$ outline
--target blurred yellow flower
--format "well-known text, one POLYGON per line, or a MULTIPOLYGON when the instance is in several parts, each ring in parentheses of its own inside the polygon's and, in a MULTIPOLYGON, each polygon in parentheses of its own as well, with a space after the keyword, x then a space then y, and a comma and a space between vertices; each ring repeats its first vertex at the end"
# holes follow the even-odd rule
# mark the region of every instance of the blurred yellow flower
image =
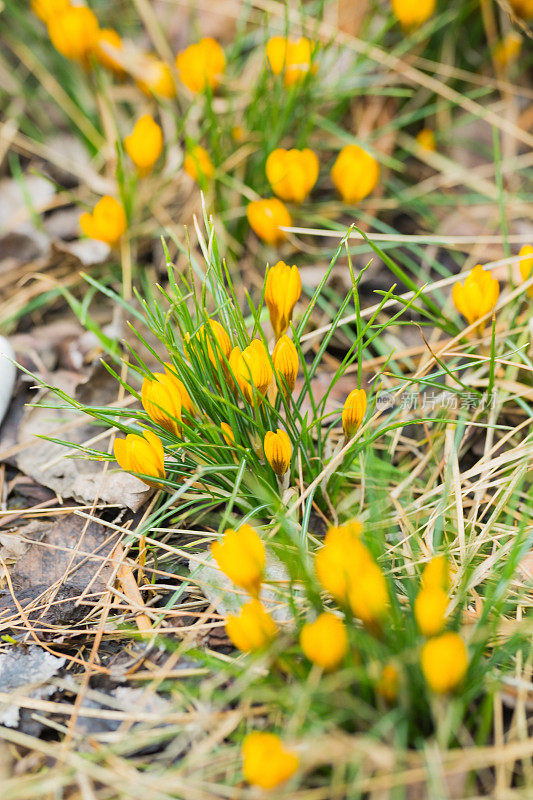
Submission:
POLYGON ((517 31, 512 30, 507 33, 504 38, 497 43, 494 49, 493 56, 495 61, 498 66, 504 69, 512 65, 519 57, 522 47, 522 38, 517 31))
POLYGON ((404 29, 409 30, 420 26, 434 13, 436 5, 436 0, 391 0, 392 10, 394 14, 404 29))
MULTIPOLYGON (((452 298, 457 309, 465 318, 469 325, 476 323, 484 316, 494 309, 499 296, 499 284, 489 271, 485 271, 481 265, 476 265, 465 279, 464 284, 456 283, 453 288, 452 298)), ((486 326, 486 320, 482 320, 475 328, 476 332, 481 334, 486 326)))
POLYGON ((177 55, 176 60, 176 67, 181 81, 192 93, 199 93, 209 87, 213 90, 219 86, 226 66, 226 61, 224 53, 219 43, 211 37, 205 37, 195 44, 191 45, 177 55))
POLYGON ((135 72, 135 82, 138 88, 146 94, 150 96, 153 94, 164 98, 171 99, 175 96, 175 85, 171 70, 168 65, 153 54, 144 54, 138 63, 138 68, 135 72))
POLYGON ((428 684, 433 691, 440 694, 444 694, 452 691, 461 683, 465 676, 468 668, 468 654, 466 646, 459 634, 454 632, 448 632, 428 640, 422 649, 421 658, 421 665, 424 676, 428 684))
MULTIPOLYGON (((143 430, 142 435, 134 434, 129 434, 123 439, 116 438, 114 442, 114 456, 120 467, 126 471, 151 476, 155 478, 165 478, 164 453, 162 442, 154 432, 147 430, 143 430)), ((149 485, 157 487, 158 484, 150 480, 142 480, 149 485)))
POLYGON ((70 0, 31 0, 31 7, 33 11, 42 21, 46 23, 53 17, 59 14, 70 7, 70 0))
POLYGON ((275 36, 268 41, 266 47, 266 54, 272 71, 276 76, 283 73, 285 86, 289 87, 304 79, 308 73, 316 71, 316 67, 312 67, 312 46, 310 40, 304 37, 296 39, 275 36))
POLYGON ((443 588, 437 586, 430 588, 423 588, 419 591, 415 600, 414 609, 415 618, 420 632, 425 636, 434 636, 440 633, 444 629, 446 622, 446 611, 448 606, 449 600, 447 593, 443 588))
POLYGON ((248 524, 243 524, 238 530, 227 529, 224 534, 222 542, 214 542, 211 546, 211 553, 223 573, 236 585, 244 589, 254 597, 258 596, 264 572, 265 562, 265 548, 257 532, 248 524))
POLYGON ((115 29, 105 29, 100 29, 94 50, 94 54, 98 62, 103 66, 111 70, 118 76, 122 77, 127 73, 122 63, 121 59, 123 48, 123 43, 121 37, 115 29))
POLYGON ((225 625, 227 634, 234 646, 243 652, 250 652, 259 650, 268 645, 277 635, 277 628, 276 624, 270 615, 264 608, 259 600, 254 599, 244 605, 238 615, 231 615, 227 617, 225 625))
POLYGON ((275 194, 284 201, 300 203, 307 197, 315 184, 319 173, 319 162, 315 153, 310 149, 306 148, 302 150, 278 148, 271 152, 266 161, 266 176, 275 194))
POLYGON ((295 346, 293 342, 288 336, 282 335, 278 340, 275 346, 272 356, 272 360, 275 373, 279 378, 282 390, 290 393, 294 390, 299 366, 298 354, 295 346))
POLYGON ((266 790, 274 788, 288 780, 297 771, 299 764, 298 756, 285 748, 277 735, 266 732, 252 732, 245 737, 242 744, 243 766, 243 772, 245 779, 249 784, 258 786, 266 790))
POLYGON ((509 0, 511 6, 515 13, 519 16, 527 20, 533 18, 533 0, 509 0))
POLYGON ((362 389, 354 389, 349 394, 345 402, 342 413, 342 422, 344 433, 347 438, 352 438, 361 424, 365 414, 367 406, 367 399, 366 392, 362 389))
POLYGON ((397 699, 399 684, 399 674, 397 669, 391 664, 386 664, 383 668, 381 675, 376 685, 376 692, 389 703, 393 703, 397 699))
POLYGON ((278 261, 276 265, 269 269, 266 277, 264 297, 267 305, 273 330, 277 340, 286 332, 292 319, 294 308, 300 297, 302 289, 301 277, 298 268, 294 265, 289 267, 284 261, 278 261))
POLYGON ((350 526, 331 527, 327 533, 324 541, 324 545, 315 555, 315 571, 322 588, 342 604, 347 604, 349 592, 353 582, 357 577, 373 561, 370 553, 350 526))
POLYGON ((436 555, 425 565, 421 578, 421 587, 425 589, 441 588, 447 590, 450 583, 449 566, 447 557, 443 555, 436 555))
POLYGON ((163 134, 161 128, 149 114, 145 114, 139 118, 135 125, 131 134, 124 139, 124 143, 125 149, 141 175, 147 174, 152 168, 160 156, 163 149, 163 134))
POLYGON ((186 173, 194 180, 198 183, 202 182, 213 177, 215 169, 209 154, 205 148, 197 144, 190 153, 186 155, 184 161, 184 168, 186 173))
POLYGON ((127 228, 127 221, 123 206, 114 198, 110 196, 104 196, 97 203, 94 208, 92 213, 86 212, 82 213, 80 217, 80 225, 82 230, 85 235, 92 239, 103 241, 112 246, 117 244, 120 238, 125 232, 127 228))
POLYGON ((389 603, 387 584, 383 572, 379 567, 370 557, 360 574, 353 574, 348 591, 348 600, 353 614, 366 625, 372 627, 380 622, 387 611, 389 603))
POLYGON ((304 655, 311 661, 326 671, 331 671, 337 668, 348 653, 349 645, 346 628, 342 620, 334 614, 325 612, 319 615, 315 621, 304 625, 300 634, 300 642, 304 655))
POLYGON ((254 401, 254 387, 259 396, 265 395, 273 379, 273 372, 268 353, 262 341, 255 339, 242 352, 236 347, 230 357, 230 366, 242 392, 249 403, 254 401))
MULTIPOLYGON (((519 256, 532 256, 529 258, 525 258, 519 262, 520 273, 523 280, 525 281, 532 277, 533 277, 533 246, 529 245, 523 245, 519 252, 519 256)), ((529 297, 533 297, 533 286, 530 286, 527 290, 527 294, 529 297)))
POLYGON ((434 152, 437 150, 437 144, 433 130, 425 128, 420 130, 416 136, 416 141, 420 147, 427 151, 434 152))
POLYGON ((331 170, 332 181, 344 202, 353 204, 361 201, 374 190, 379 180, 380 170, 377 160, 365 150, 357 145, 347 145, 340 152, 331 170))
POLYGON ((90 54, 94 50, 98 40, 99 28, 97 17, 87 6, 68 6, 67 8, 48 18, 48 31, 52 44, 61 54, 70 59, 82 61, 87 61, 90 54))
POLYGON ((291 217, 285 205, 277 198, 269 198, 250 202, 247 207, 247 217, 250 225, 258 237, 268 244, 273 245, 279 244, 285 240, 288 235, 280 229, 280 226, 289 227, 292 223, 291 217))
POLYGON ((278 428, 276 433, 269 431, 265 434, 263 446, 265 457, 275 473, 279 476, 283 476, 289 468, 292 452, 292 448, 290 438, 286 432, 278 428))
POLYGON ((155 373, 153 379, 144 378, 141 390, 141 401, 146 412, 152 420, 176 436, 181 436, 182 429, 180 424, 182 408, 181 393, 179 387, 172 376, 165 373, 155 373))
POLYGON ((205 351, 211 363, 215 366, 219 362, 225 367, 221 354, 228 360, 231 350, 231 343, 229 335, 220 323, 215 320, 207 320, 192 337, 186 332, 184 339, 184 350, 187 357, 190 361, 190 348, 193 347, 199 358, 203 357, 205 351), (216 350, 216 357, 214 350, 216 350))

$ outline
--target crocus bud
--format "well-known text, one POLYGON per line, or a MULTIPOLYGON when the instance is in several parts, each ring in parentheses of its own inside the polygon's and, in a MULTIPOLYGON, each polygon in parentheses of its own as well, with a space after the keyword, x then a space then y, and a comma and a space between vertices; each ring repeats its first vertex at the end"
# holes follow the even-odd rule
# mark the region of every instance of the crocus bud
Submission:
POLYGON ((242 745, 243 767, 244 778, 249 784, 254 785, 266 790, 273 789, 286 781, 297 771, 299 764, 298 756, 284 747, 278 736, 268 732, 253 732, 246 735, 242 745))
POLYGON ((479 321, 484 316, 494 309, 499 296, 499 285, 497 280, 493 278, 490 272, 483 269, 482 265, 476 265, 465 279, 464 284, 456 283, 453 288, 452 297, 457 310, 462 314, 470 325, 479 322, 474 330, 481 335, 486 325, 486 320, 479 321))
POLYGON ((230 425, 224 422, 222 422, 220 426, 222 431, 222 435, 225 441, 228 446, 233 446, 235 443, 235 437, 232 429, 230 425))
POLYGON ((281 389, 291 394, 295 386, 299 365, 298 354, 295 346, 291 339, 286 335, 282 335, 277 342, 272 355, 272 360, 275 373, 280 379, 281 389))
POLYGON ((120 77, 125 77, 126 71, 122 63, 123 49, 123 43, 121 37, 115 29, 100 29, 94 50, 94 54, 97 60, 100 64, 113 72, 120 77))
POLYGON ((267 305, 273 330, 277 339, 286 333, 293 314, 293 310, 301 295, 302 287, 300 274, 296 266, 289 267, 284 261, 279 261, 275 266, 270 268, 266 277, 264 297, 267 305))
POLYGON ((164 364, 166 375, 172 380, 172 384, 180 394, 182 410, 186 411, 191 417, 196 415, 196 410, 189 394, 184 384, 177 376, 173 364, 169 363, 164 364))
POLYGON ((308 148, 301 150, 295 149, 287 150, 279 147, 269 154, 266 163, 266 176, 275 194, 284 201, 300 203, 307 197, 315 184, 319 173, 319 162, 315 153, 308 148))
POLYGON ((312 623, 308 623, 304 625, 300 634, 300 642, 304 655, 312 662, 327 672, 335 670, 345 658, 349 648, 348 638, 345 625, 339 617, 331 613, 323 613, 312 623))
POLYGON ((33 11, 43 22, 48 23, 49 20, 58 15, 70 7, 70 0, 31 0, 31 7, 33 11))
POLYGON ((392 11, 404 29, 408 31, 416 28, 420 26, 435 12, 436 0, 391 0, 392 11))
POLYGON ((164 373, 155 373, 153 379, 144 378, 141 390, 141 401, 146 412, 151 419, 165 429, 176 436, 181 436, 181 415, 182 409, 181 394, 172 376, 164 373))
POLYGON ((267 391, 273 379, 273 372, 268 353, 262 341, 255 339, 241 352, 236 349, 230 355, 230 367, 246 400, 251 404, 254 400, 254 387, 260 401, 267 391))
POLYGON ((243 605, 239 615, 231 615, 227 617, 225 625, 228 636, 234 645, 243 652, 250 652, 260 650, 269 644, 276 636, 278 630, 276 624, 270 615, 264 608, 259 600, 255 599, 243 605))
POLYGON ((350 392, 345 402, 342 413, 342 422, 344 433, 347 438, 352 438, 361 424, 365 414, 367 406, 367 398, 364 389, 355 389, 350 392))
POLYGON ((425 589, 439 588, 447 591, 450 584, 449 564, 445 555, 436 555, 424 567, 421 578, 421 587, 425 589))
POLYGON ((192 179, 201 184, 214 176, 215 169, 209 154, 206 149, 199 145, 196 145, 191 152, 186 155, 184 161, 184 170, 192 179))
POLYGON ((414 608, 415 618, 419 629, 422 634, 427 637, 434 636, 442 632, 446 623, 446 611, 448 606, 449 600, 447 593, 441 587, 434 587, 432 588, 422 588, 419 592, 415 600, 414 608))
POLYGON ((96 15, 86 6, 69 6, 58 14, 51 15, 48 20, 48 31, 52 44, 61 54, 67 58, 80 61, 86 61, 98 42, 99 26, 96 15))
POLYGON ((125 212, 123 206, 114 198, 110 196, 103 196, 95 206, 92 213, 84 212, 80 217, 80 226, 84 234, 92 239, 103 241, 112 246, 116 245, 121 237, 125 232, 127 228, 127 221, 125 212))
POLYGON ((242 588, 254 597, 258 596, 264 572, 265 562, 265 548, 257 532, 248 524, 243 524, 238 530, 226 529, 222 542, 214 542, 211 546, 211 552, 220 569, 233 583, 242 588))
POLYGON ((348 600, 353 614, 366 625, 372 628, 379 624, 388 609, 389 600, 386 580, 380 568, 371 558, 364 564, 364 568, 358 576, 354 575, 350 583, 348 595, 348 600))
POLYGON ((296 39, 274 36, 266 43, 266 55, 272 71, 275 75, 284 74, 284 86, 289 87, 303 80, 309 72, 315 71, 312 67, 312 46, 310 40, 304 37, 296 39))
POLYGON ((151 170, 163 151, 163 136, 162 129, 148 113, 140 117, 136 123, 131 134, 125 138, 124 143, 125 149, 141 175, 145 175, 151 170))
POLYGON ((524 19, 528 20, 533 18, 533 0, 509 0, 511 7, 516 14, 524 19))
POLYGON ((458 633, 454 632, 448 632, 428 640, 422 649, 421 658, 421 665, 424 676, 430 688, 438 694, 445 694, 452 691, 461 683, 465 676, 468 668, 468 655, 466 645, 458 633))
MULTIPOLYGON (((134 434, 129 434, 123 439, 116 438, 114 444, 114 453, 116 461, 126 471, 156 478, 165 478, 164 453, 162 442, 154 432, 147 430, 143 430, 142 435, 134 434)), ((144 482, 151 486, 158 486, 155 482, 142 478, 144 482)))
POLYGON ((263 447, 266 458, 276 475, 283 476, 289 468, 292 452, 292 448, 290 439, 286 432, 278 428, 276 433, 269 431, 265 435, 263 447))
MULTIPOLYGON (((524 245, 519 252, 519 256, 532 256, 529 258, 525 258, 519 262, 520 273, 523 280, 525 281, 532 277, 533 277, 533 247, 530 245, 524 245)), ((527 290, 527 294, 529 297, 533 297, 533 286, 530 286, 527 290)))
POLYGON ((258 237, 270 245, 278 245, 286 239, 286 233, 280 229, 281 226, 286 227, 290 226, 292 222, 291 217, 285 205, 278 198, 269 198, 250 202, 247 207, 247 217, 250 225, 258 237))
POLYGON ((383 668, 380 678, 376 685, 376 691, 383 699, 389 703, 393 703, 397 699, 398 693, 399 676, 398 671, 392 664, 386 664, 383 668))
POLYGON ((189 349, 193 346, 199 358, 206 352, 212 364, 216 366, 217 362, 222 362, 221 353, 226 359, 229 357, 231 349, 231 342, 228 334, 219 322, 215 320, 207 320, 191 338, 188 333, 185 335, 184 348, 186 354, 190 361, 190 354, 189 349))
POLYGON ((347 604, 351 585, 372 561, 371 554, 361 541, 358 533, 354 534, 352 528, 347 526, 329 528, 324 541, 324 545, 315 555, 315 571, 322 588, 343 605, 347 604))
POLYGON ((176 67, 180 78, 184 85, 193 93, 199 93, 209 87, 213 90, 219 86, 226 66, 226 61, 224 53, 219 43, 211 37, 205 37, 195 44, 189 46, 176 56, 176 67))
POLYGON ((351 204, 360 202, 375 189, 379 179, 380 172, 379 165, 376 159, 362 148, 357 145, 347 145, 340 152, 332 168, 331 173, 332 180, 343 201, 351 204))
POLYGON ((138 68, 135 73, 135 82, 139 89, 149 96, 154 95, 166 98, 171 100, 175 95, 175 87, 172 73, 168 65, 153 54, 145 54, 140 60, 138 68))
POLYGON ((420 130, 416 136, 416 141, 419 146, 424 150, 431 152, 435 152, 437 149, 437 145, 434 132, 430 128, 425 128, 420 130))

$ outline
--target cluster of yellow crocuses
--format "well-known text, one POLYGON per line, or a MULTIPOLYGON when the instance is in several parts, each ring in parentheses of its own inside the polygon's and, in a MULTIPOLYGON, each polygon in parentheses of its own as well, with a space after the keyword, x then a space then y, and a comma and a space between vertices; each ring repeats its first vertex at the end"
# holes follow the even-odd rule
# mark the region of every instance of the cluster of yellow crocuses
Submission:
MULTIPOLYGON (((336 670, 356 656, 350 643, 350 629, 354 619, 359 620, 370 633, 384 639, 389 605, 389 589, 385 576, 362 539, 362 525, 356 520, 328 529, 323 545, 315 555, 315 574, 325 594, 337 602, 340 610, 323 610, 314 620, 304 622, 299 631, 299 645, 306 659, 325 672, 336 670)), ((278 626, 259 598, 265 575, 266 549, 257 531, 248 524, 244 524, 238 530, 227 529, 221 540, 211 545, 211 552, 220 569, 236 586, 249 594, 251 598, 243 604, 239 614, 229 615, 226 620, 227 634, 236 648, 247 653, 265 650, 280 633, 278 626)), ((429 561, 423 571, 419 590, 414 606, 414 616, 421 634, 427 638, 420 651, 420 666, 430 691, 443 695, 456 690, 464 680, 468 667, 468 652, 464 640, 456 631, 443 632, 447 621, 449 574, 447 559, 440 554, 429 561)), ((263 741, 254 732, 246 738, 243 747, 244 772, 248 781, 268 789, 287 780, 298 768, 298 757, 283 745, 280 739, 270 732, 263 741), (272 752, 273 763, 261 763, 267 752, 272 752)), ((385 663, 375 685, 375 692, 389 703, 395 702, 400 682, 406 679, 402 674, 401 656, 393 663, 385 663)))

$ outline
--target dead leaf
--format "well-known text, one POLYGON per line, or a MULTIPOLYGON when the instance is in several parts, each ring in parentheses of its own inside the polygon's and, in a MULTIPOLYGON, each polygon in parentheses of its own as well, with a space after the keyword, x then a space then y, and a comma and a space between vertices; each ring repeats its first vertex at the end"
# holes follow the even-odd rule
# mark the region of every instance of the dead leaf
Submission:
MULTIPOLYGON (((23 693, 25 697, 44 699, 56 690, 54 686, 46 686, 47 682, 52 678, 65 663, 65 659, 53 655, 38 646, 21 646, 0 654, 0 684, 2 692, 18 694, 23 693)), ((10 704, 0 703, 0 724, 13 728, 19 726, 21 715, 21 708, 15 703, 10 704)), ((25 724, 25 732, 30 733, 25 724)), ((39 731, 33 735, 38 735, 39 731)))

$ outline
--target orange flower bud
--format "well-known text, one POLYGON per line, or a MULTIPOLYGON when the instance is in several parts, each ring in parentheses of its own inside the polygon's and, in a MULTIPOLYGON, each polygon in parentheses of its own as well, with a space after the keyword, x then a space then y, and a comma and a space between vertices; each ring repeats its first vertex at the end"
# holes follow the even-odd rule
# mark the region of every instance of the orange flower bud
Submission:
POLYGON ((127 219, 122 205, 115 198, 108 196, 103 196, 95 206, 92 213, 84 212, 80 217, 80 226, 84 234, 90 238, 106 242, 112 246, 117 244, 120 238, 125 232, 127 228, 127 219))
MULTIPOLYGON (((123 439, 116 438, 114 444, 114 453, 116 461, 126 471, 159 478, 165 478, 164 453, 162 442, 156 434, 148 430, 143 430, 142 435, 134 434, 129 434, 123 439)), ((147 485, 158 487, 157 483, 143 479, 147 485)))
MULTIPOLYGON (((464 284, 456 283, 453 288, 452 297, 457 310, 465 317, 469 325, 476 323, 484 316, 494 309, 499 296, 499 284, 489 271, 485 271, 481 265, 476 265, 465 279, 464 284)), ((486 320, 479 322, 475 329, 477 333, 481 334, 486 326, 486 320)))
POLYGON ((446 556, 442 555, 436 555, 425 566, 421 578, 421 588, 428 589, 439 588, 444 590, 448 589, 450 583, 449 566, 446 556))
POLYGON ((359 576, 353 576, 349 587, 348 598, 353 614, 357 617, 366 625, 371 627, 378 624, 387 611, 389 601, 386 581, 381 569, 370 557, 359 576))
POLYGON ((335 670, 343 660, 348 652, 349 646, 346 628, 342 620, 337 616, 331 613, 322 613, 315 622, 305 624, 300 634, 300 644, 306 657, 325 671, 335 670))
POLYGON ((447 593, 441 587, 434 587, 430 588, 422 588, 419 592, 415 600, 414 608, 415 618, 419 629, 423 635, 428 637, 437 635, 444 629, 446 622, 446 612, 449 601, 447 593))
POLYGON ((33 11, 43 22, 48 23, 49 20, 58 15, 70 7, 70 0, 31 0, 31 6, 33 11))
MULTIPOLYGON (((530 245, 523 245, 519 252, 519 256, 532 256, 532 257, 524 259, 519 262, 520 273, 523 280, 525 281, 532 277, 533 277, 533 247, 530 245)), ((530 286, 527 290, 527 294, 529 297, 533 297, 533 286, 530 286)))
POLYGON ((353 437, 356 431, 360 426, 365 414, 367 406, 367 398, 364 389, 355 389, 350 392, 345 402, 342 413, 342 421, 344 433, 347 438, 353 437))
POLYGON ((99 26, 96 16, 87 6, 69 6, 59 13, 48 17, 48 32, 53 46, 65 57, 73 60, 86 61, 92 51, 93 52, 98 40, 99 26))
POLYGON ((300 274, 296 266, 289 267, 284 261, 278 261, 276 265, 270 268, 266 277, 264 298, 267 305, 273 330, 277 339, 286 333, 293 314, 293 310, 301 295, 302 287, 300 274))
POLYGON ((437 150, 437 145, 434 132, 430 128, 425 128, 420 130, 416 136, 416 141, 421 148, 427 151, 434 152, 437 150))
POLYGON ((223 438, 227 445, 232 446, 235 444, 235 437, 232 429, 230 425, 224 422, 222 422, 220 426, 222 431, 223 438))
POLYGON ((209 87, 213 90, 219 86, 226 66, 226 61, 224 53, 219 43, 211 37, 205 37, 195 44, 191 45, 177 55, 176 60, 176 66, 180 79, 191 92, 198 93, 209 87))
POLYGON ((117 76, 122 77, 127 73, 122 63, 123 47, 123 43, 121 38, 117 31, 113 29, 100 29, 94 51, 94 54, 98 62, 104 67, 114 72, 117 76))
POLYGON ((259 650, 267 646, 276 636, 278 630, 275 622, 264 608, 259 600, 255 599, 243 605, 239 615, 230 615, 226 620, 226 631, 234 646, 243 652, 250 652, 259 650))
POLYGON ((436 0, 392 0, 392 11, 404 29, 409 30, 414 29, 420 26, 435 12, 436 0))
POLYGON ((445 694, 451 692, 461 683, 465 676, 468 668, 468 654, 466 646, 459 634, 454 632, 448 632, 428 640, 422 649, 421 658, 421 665, 424 676, 431 689, 438 694, 445 694))
POLYGON ((317 71, 312 66, 312 46, 310 40, 304 37, 297 39, 275 36, 268 41, 266 47, 266 54, 272 71, 275 75, 284 74, 284 86, 289 87, 303 80, 309 72, 317 71))
POLYGON ((173 387, 179 392, 181 401, 182 410, 185 410, 191 417, 196 415, 196 410, 189 394, 184 384, 177 376, 173 364, 169 363, 165 363, 164 366, 167 377, 171 379, 173 387))
POLYGON ((175 96, 175 87, 172 73, 168 65, 153 54, 145 54, 139 62, 138 69, 135 73, 136 78, 135 82, 139 89, 149 96, 153 94, 164 98, 171 99, 175 96))
POLYGON ((285 205, 278 198, 270 198, 250 202, 247 207, 247 217, 250 225, 258 237, 270 245, 278 245, 286 239, 286 233, 280 229, 281 226, 286 227, 290 226, 292 222, 290 215, 285 205))
POLYGON ((323 547, 315 554, 315 571, 321 586, 341 604, 347 604, 351 586, 356 579, 373 561, 370 553, 360 540, 357 527, 349 525, 330 528, 325 538, 323 547))
POLYGON ((273 372, 268 353, 262 341, 255 339, 241 352, 237 347, 232 351, 229 361, 233 374, 244 396, 249 403, 254 402, 254 387, 258 395, 265 396, 273 378, 273 372))
POLYGON ((379 179, 380 171, 379 165, 376 159, 362 148, 357 145, 347 145, 340 152, 332 168, 331 173, 332 180, 343 201, 351 204, 360 202, 375 189, 379 179))
POLYGON ((228 360, 231 349, 231 342, 228 334, 219 322, 215 320, 208 320, 207 323, 203 324, 196 333, 191 338, 188 333, 185 334, 184 347, 185 353, 190 360, 189 348, 193 346, 199 358, 202 358, 205 352, 212 364, 216 366, 217 362, 222 362, 221 354, 228 360), (206 324, 210 331, 211 335, 209 335, 206 324), (214 337, 215 342, 211 341, 214 337), (216 357, 214 350, 216 350, 216 357))
POLYGON ((276 475, 283 476, 289 468, 292 452, 292 448, 290 439, 286 432, 278 428, 276 433, 269 431, 265 435, 263 447, 266 458, 276 475))
POLYGON ((215 169, 209 154, 206 149, 197 144, 192 151, 185 156, 184 163, 184 169, 190 177, 198 183, 201 183, 213 177, 215 169))
POLYGON ((277 342, 272 355, 272 360, 275 373, 280 379, 281 387, 284 391, 292 392, 295 386, 299 365, 298 354, 295 346, 291 339, 286 335, 282 335, 277 342))
POLYGON ((266 176, 275 194, 285 201, 300 203, 307 197, 315 184, 319 173, 319 162, 315 153, 307 148, 302 150, 294 149, 288 150, 279 148, 271 152, 266 161, 266 176))
POLYGON ((266 732, 252 732, 244 738, 242 747, 243 763, 243 772, 245 779, 249 784, 258 786, 266 790, 274 788, 288 780, 296 771, 300 763, 297 755, 284 748, 280 739, 274 734, 266 732))
POLYGON ((172 376, 164 373, 155 373, 153 379, 144 378, 141 390, 141 398, 144 409, 152 420, 176 436, 181 436, 181 418, 182 404, 180 391, 172 376))
POLYGON ((163 135, 161 127, 154 120, 151 115, 147 114, 140 117, 136 123, 131 134, 125 138, 124 143, 125 149, 141 175, 145 175, 151 170, 163 151, 163 135))
POLYGON ((226 529, 222 542, 214 542, 211 546, 211 552, 222 572, 235 584, 244 589, 254 597, 258 596, 264 572, 265 562, 265 548, 257 532, 248 524, 243 524, 238 530, 226 529))

